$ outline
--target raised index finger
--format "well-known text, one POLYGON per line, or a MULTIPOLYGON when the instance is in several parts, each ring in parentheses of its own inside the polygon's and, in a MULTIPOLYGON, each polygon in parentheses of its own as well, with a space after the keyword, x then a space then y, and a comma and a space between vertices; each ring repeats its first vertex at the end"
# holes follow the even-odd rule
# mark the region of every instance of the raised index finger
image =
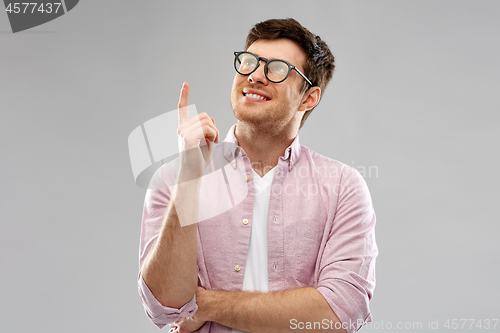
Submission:
POLYGON ((180 97, 178 105, 178 111, 179 125, 181 125, 189 120, 189 112, 187 106, 188 106, 188 102, 189 86, 187 82, 184 82, 184 83, 181 90, 180 97))

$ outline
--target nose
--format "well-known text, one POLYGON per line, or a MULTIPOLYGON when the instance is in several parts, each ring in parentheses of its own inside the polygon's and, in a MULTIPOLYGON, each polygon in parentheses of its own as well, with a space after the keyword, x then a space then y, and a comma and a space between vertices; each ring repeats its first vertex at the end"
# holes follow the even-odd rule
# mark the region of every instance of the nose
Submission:
POLYGON ((259 83, 265 85, 267 85, 269 83, 266 76, 265 77, 264 67, 265 69, 265 64, 261 63, 259 67, 251 74, 248 77, 248 81, 252 83, 259 83))

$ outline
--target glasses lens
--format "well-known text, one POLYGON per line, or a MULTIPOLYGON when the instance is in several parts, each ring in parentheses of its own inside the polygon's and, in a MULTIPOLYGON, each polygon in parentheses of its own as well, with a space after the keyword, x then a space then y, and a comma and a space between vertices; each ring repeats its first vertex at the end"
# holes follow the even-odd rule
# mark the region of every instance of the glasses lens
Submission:
POLYGON ((290 69, 287 63, 284 62, 279 60, 274 60, 269 62, 268 67, 268 74, 267 72, 268 78, 272 81, 281 81, 285 79, 289 73, 290 69))
POLYGON ((254 55, 247 53, 243 53, 236 57, 235 62, 235 67, 237 71, 241 74, 245 75, 250 73, 256 68, 258 64, 258 60, 254 55))

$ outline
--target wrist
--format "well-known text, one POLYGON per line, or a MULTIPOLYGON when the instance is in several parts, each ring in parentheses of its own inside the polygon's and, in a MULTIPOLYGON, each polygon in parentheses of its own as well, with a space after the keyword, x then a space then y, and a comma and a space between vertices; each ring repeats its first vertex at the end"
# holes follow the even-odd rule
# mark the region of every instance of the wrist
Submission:
POLYGON ((217 312, 215 299, 218 291, 209 290, 203 289, 205 288, 198 287, 197 296, 198 313, 199 318, 205 321, 216 321, 216 312, 217 312))

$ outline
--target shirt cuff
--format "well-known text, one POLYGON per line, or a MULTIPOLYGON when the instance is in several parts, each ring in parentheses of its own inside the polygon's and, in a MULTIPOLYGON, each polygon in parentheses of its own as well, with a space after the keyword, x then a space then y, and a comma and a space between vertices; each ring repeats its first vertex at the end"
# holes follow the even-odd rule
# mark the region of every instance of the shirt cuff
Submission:
POLYGON ((360 299, 355 299, 350 295, 343 295, 334 292, 329 288, 321 286, 321 287, 316 288, 324 297, 339 320, 342 326, 348 333, 352 333, 356 332, 365 324, 373 320, 369 311, 367 303, 360 299), (354 308, 351 307, 353 303, 359 305, 354 308))
POLYGON ((138 291, 144 307, 146 314, 155 325, 160 328, 166 325, 174 322, 184 317, 192 317, 198 309, 195 296, 188 302, 179 309, 167 307, 163 306, 155 297, 150 290, 144 281, 141 274, 139 272, 138 285, 138 291))

